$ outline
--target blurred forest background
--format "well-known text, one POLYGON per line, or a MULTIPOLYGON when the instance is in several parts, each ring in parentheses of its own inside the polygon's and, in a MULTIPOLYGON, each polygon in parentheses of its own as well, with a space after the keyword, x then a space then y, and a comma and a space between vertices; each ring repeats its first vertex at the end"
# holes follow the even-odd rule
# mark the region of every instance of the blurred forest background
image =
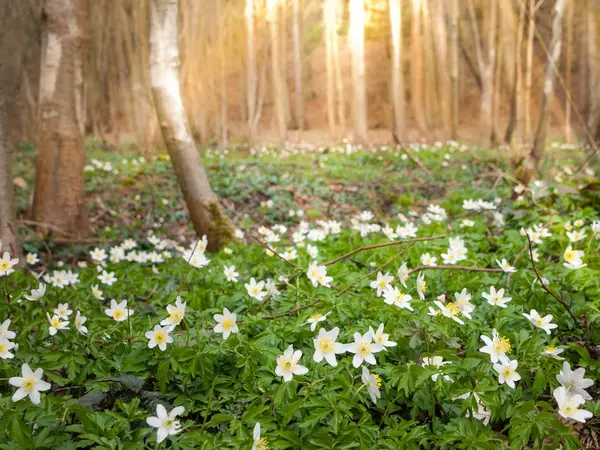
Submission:
MULTIPOLYGON (((192 132, 199 143, 223 146, 245 142, 288 141, 320 143, 354 137, 356 141, 390 142, 394 131, 400 140, 465 138, 484 145, 531 142, 538 121, 552 31, 553 0, 368 0, 356 2, 345 0, 180 0, 179 5, 180 76, 182 95, 192 132), (369 135, 354 126, 352 91, 362 76, 366 94, 364 110, 369 135), (364 72, 353 78, 352 54, 364 51, 364 72), (352 29, 352 12, 365 26, 352 29), (364 49, 358 48, 364 31, 364 49), (355 2, 362 11, 351 11, 355 2)), ((162 143, 149 80, 149 1, 139 0, 95 0, 81 2, 84 19, 83 99, 85 135, 102 141, 116 149, 120 143, 135 143, 142 152, 162 143)), ((598 18, 600 10, 598 0, 568 0, 562 19, 562 49, 556 69, 555 100, 552 104, 550 136, 592 142, 599 131, 600 101, 598 58, 598 18)), ((39 89, 42 40, 42 1, 36 0, 0 1, 0 81, 5 91, 8 115, 7 132, 10 140, 34 140, 39 89)))

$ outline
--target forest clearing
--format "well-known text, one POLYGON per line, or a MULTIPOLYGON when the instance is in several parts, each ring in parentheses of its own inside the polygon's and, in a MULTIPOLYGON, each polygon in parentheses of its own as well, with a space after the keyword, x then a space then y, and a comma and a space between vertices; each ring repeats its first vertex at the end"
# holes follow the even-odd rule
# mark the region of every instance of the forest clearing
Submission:
POLYGON ((600 449, 600 190, 599 176, 600 98, 597 24, 600 4, 592 0, 31 0, 0 4, 0 449, 434 449, 600 449))

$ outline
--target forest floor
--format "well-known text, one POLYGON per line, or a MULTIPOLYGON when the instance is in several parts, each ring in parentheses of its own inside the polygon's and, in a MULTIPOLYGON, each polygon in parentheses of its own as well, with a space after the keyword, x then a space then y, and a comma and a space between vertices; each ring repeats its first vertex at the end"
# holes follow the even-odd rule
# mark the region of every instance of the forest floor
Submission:
POLYGON ((97 143, 88 143, 85 175, 86 197, 92 229, 88 240, 77 240, 58 231, 41 239, 27 215, 34 183, 34 149, 24 144, 14 160, 16 200, 28 266, 12 271, 10 258, 3 262, 0 315, 0 448, 82 448, 157 449, 166 432, 154 415, 178 414, 167 438, 174 449, 225 448, 264 448, 283 449, 353 448, 408 449, 598 449, 600 422, 600 201, 598 177, 590 169, 577 172, 583 152, 571 146, 550 145, 542 170, 543 178, 525 189, 513 179, 509 152, 479 150, 455 143, 394 149, 379 147, 357 150, 349 146, 203 150, 203 158, 211 183, 238 230, 238 241, 210 255, 194 235, 168 155, 105 152, 97 143), (32 370, 45 381, 36 391, 24 391, 32 370))

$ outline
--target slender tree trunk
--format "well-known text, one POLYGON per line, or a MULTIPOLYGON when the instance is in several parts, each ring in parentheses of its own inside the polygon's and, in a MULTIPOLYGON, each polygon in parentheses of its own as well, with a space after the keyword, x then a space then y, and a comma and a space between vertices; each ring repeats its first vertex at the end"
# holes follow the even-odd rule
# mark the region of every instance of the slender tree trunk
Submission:
POLYGON ((572 123, 571 125, 572 97, 571 93, 572 79, 573 51, 573 19, 575 7, 572 0, 567 1, 566 24, 566 53, 565 82, 566 86, 565 99, 565 140, 570 143, 572 139, 572 123))
POLYGON ((494 80, 496 57, 496 33, 497 11, 497 0, 490 0, 489 8, 487 50, 487 59, 482 72, 482 89, 480 113, 480 147, 485 148, 490 147, 491 143, 493 127, 493 108, 494 86, 494 80))
POLYGON ((528 17, 529 15, 528 26, 528 32, 526 56, 525 88, 524 97, 524 114, 525 118, 524 135, 526 142, 529 142, 531 138, 531 125, 532 121, 531 114, 531 94, 533 78, 533 48, 535 28, 535 21, 536 9, 535 0, 529 0, 528 17))
POLYGON ((446 24, 446 0, 431 0, 432 9, 434 38, 436 53, 437 80, 435 80, 439 88, 439 107, 441 110, 442 123, 445 137, 448 137, 451 126, 451 70, 448 59, 448 32, 446 24))
POLYGON ((292 25, 294 72, 295 100, 296 112, 296 121, 299 130, 303 130, 305 126, 304 110, 303 91, 302 66, 302 48, 301 34, 300 30, 301 26, 301 11, 300 4, 301 0, 292 0, 293 23, 292 25))
POLYGON ((85 2, 81 0, 45 0, 43 4, 42 49, 37 138, 36 179, 32 210, 33 219, 40 224, 38 228, 41 232, 60 231, 64 234, 84 237, 89 231, 88 212, 85 204, 84 177, 83 170, 85 162, 83 139, 84 126, 83 119, 83 81, 82 70, 84 47, 84 34, 83 27, 85 2))
POLYGON ((452 0, 451 9, 451 28, 450 37, 452 53, 451 58, 451 82, 452 86, 451 91, 452 95, 451 100, 451 134, 453 141, 458 139, 459 84, 458 82, 459 70, 459 45, 458 32, 459 10, 459 0, 452 0))
POLYGON ((333 22, 334 23, 332 36, 333 42, 332 47, 334 68, 335 72, 335 80, 338 116, 338 121, 341 133, 345 133, 346 127, 346 107, 344 86, 341 71, 341 65, 339 53, 339 39, 337 29, 337 22, 339 13, 338 8, 338 0, 332 0, 333 22))
POLYGON ((390 0, 389 5, 392 46, 392 55, 391 92, 391 96, 393 119, 393 130, 394 140, 398 143, 402 143, 406 141, 405 118, 405 104, 404 81, 402 58, 402 27, 401 0, 390 0))
POLYGON ((421 0, 412 0, 411 35, 411 98, 412 108, 415 116, 417 127, 421 133, 426 130, 426 125, 424 109, 423 80, 423 76, 421 34, 421 0))
POLYGON ((519 18, 517 26, 517 37, 514 50, 515 58, 513 81, 511 96, 510 115, 505 137, 505 143, 509 144, 512 140, 513 134, 518 123, 521 123, 519 119, 520 119, 521 104, 520 99, 522 95, 522 64, 521 53, 524 30, 524 23, 526 6, 525 1, 527 0, 519 0, 519 18))
POLYGON ((166 145, 186 201, 192 222, 198 235, 206 235, 208 239, 208 250, 216 250, 233 239, 233 229, 210 185, 189 127, 180 92, 178 36, 178 0, 152 0, 151 6, 150 57, 150 77, 158 118, 166 145))
POLYGON ((12 257, 20 258, 21 250, 19 242, 15 211, 13 189, 12 164, 12 157, 10 148, 7 141, 6 127, 7 121, 4 92, 0 86, 0 255, 9 252, 12 257))
POLYGON ((368 142, 367 111, 367 105, 365 85, 365 60, 364 37, 364 27, 365 23, 364 12, 364 0, 350 0, 349 44, 352 58, 352 82, 353 86, 352 93, 352 109, 354 141, 364 144, 368 142))
POLYGON ((279 34, 278 13, 278 4, 277 0, 267 0, 267 20, 269 27, 270 35, 272 79, 274 87, 273 91, 275 108, 275 116, 281 143, 285 142, 287 135, 286 107, 285 100, 286 93, 281 66, 281 60, 279 34))
POLYGON ((517 175, 519 179, 523 184, 528 185, 534 175, 539 169, 539 163, 543 154, 546 136, 550 118, 554 93, 554 83, 558 69, 558 64, 560 59, 562 32, 562 19, 566 4, 566 0, 556 0, 553 12, 552 27, 552 36, 549 48, 549 53, 545 71, 545 78, 540 113, 532 148, 517 175))
POLYGON ((428 70, 423 70, 424 79, 423 81, 424 87, 425 113, 426 123, 428 130, 435 130, 439 125, 439 84, 437 83, 436 68, 436 63, 434 55, 434 46, 429 8, 429 0, 421 0, 421 10, 422 14, 421 21, 421 25, 422 47, 424 56, 425 66, 428 70))
POLYGON ((323 7, 323 13, 325 33, 326 57, 327 92, 327 111, 329 128, 331 133, 334 133, 335 129, 335 89, 334 82, 335 80, 333 54, 333 34, 336 33, 335 12, 334 0, 325 0, 325 3, 323 7))
POLYGON ((600 86, 598 68, 598 56, 596 14, 589 2, 587 6, 586 14, 587 26, 587 49, 588 81, 589 85, 588 90, 589 108, 587 122, 587 127, 589 131, 593 136, 597 135, 598 127, 600 120, 600 96, 599 92, 600 86))
POLYGON ((289 128, 293 129, 296 128, 292 111, 288 85, 287 76, 288 59, 287 54, 287 49, 288 37, 287 33, 288 29, 287 20, 287 0, 276 0, 279 5, 278 10, 279 17, 277 21, 279 25, 279 39, 280 45, 279 49, 280 57, 280 68, 282 76, 284 106, 286 117, 286 129, 289 128))
POLYGON ((247 82, 246 91, 248 130, 249 137, 252 141, 256 132, 256 120, 255 122, 256 106, 257 78, 255 41, 254 22, 254 0, 246 0, 245 15, 247 35, 247 82))
POLYGON ((220 95, 221 123, 220 144, 221 148, 226 148, 228 145, 228 116, 227 93, 225 78, 225 54, 223 34, 224 25, 222 11, 222 4, 223 0, 217 0, 217 14, 218 36, 219 55, 220 95))

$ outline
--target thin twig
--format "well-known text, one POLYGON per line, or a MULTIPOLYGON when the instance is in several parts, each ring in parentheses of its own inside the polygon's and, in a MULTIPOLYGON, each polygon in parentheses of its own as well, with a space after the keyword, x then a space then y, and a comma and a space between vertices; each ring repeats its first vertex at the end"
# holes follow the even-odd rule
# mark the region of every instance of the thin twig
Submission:
POLYGON ((408 243, 413 243, 417 242, 434 240, 446 238, 448 235, 439 235, 439 236, 420 238, 401 240, 394 241, 383 243, 359 247, 339 257, 322 264, 325 266, 331 265, 350 257, 357 253, 362 251, 390 246, 398 245, 408 243))
POLYGON ((265 248, 283 261, 289 264, 298 269, 303 270, 300 266, 287 259, 280 255, 273 249, 267 244, 259 239, 255 236, 254 235, 250 235, 251 238, 260 245, 265 248))
POLYGON ((372 271, 368 273, 351 284, 342 290, 338 292, 337 296, 339 296, 354 286, 370 276, 371 276, 390 264, 413 246, 415 242, 409 243, 409 245, 383 264, 372 271))
MULTIPOLYGON (((518 254, 515 259, 512 265, 514 267, 515 267, 522 256, 527 249, 529 245, 525 245, 518 254)), ((510 287, 510 285, 513 273, 517 273, 515 272, 510 272, 507 279, 507 287, 510 287)))
POLYGON ((543 281, 541 276, 537 270, 534 260, 532 250, 532 246, 530 238, 528 234, 525 235, 528 241, 528 245, 530 258, 532 265, 533 270, 539 282, 544 290, 558 301, 566 310, 572 318, 576 325, 578 322, 567 303, 562 299, 548 287, 546 285, 543 281))
POLYGON ((403 146, 400 146, 400 148, 414 163, 430 177, 433 178, 434 174, 430 171, 420 159, 411 153, 408 149, 403 146))
POLYGON ((446 265, 433 265, 435 266, 422 265, 408 271, 407 275, 410 275, 416 272, 423 270, 429 270, 433 269, 448 270, 464 271, 481 272, 499 273, 504 271, 500 268, 490 268, 470 267, 466 266, 446 265))

